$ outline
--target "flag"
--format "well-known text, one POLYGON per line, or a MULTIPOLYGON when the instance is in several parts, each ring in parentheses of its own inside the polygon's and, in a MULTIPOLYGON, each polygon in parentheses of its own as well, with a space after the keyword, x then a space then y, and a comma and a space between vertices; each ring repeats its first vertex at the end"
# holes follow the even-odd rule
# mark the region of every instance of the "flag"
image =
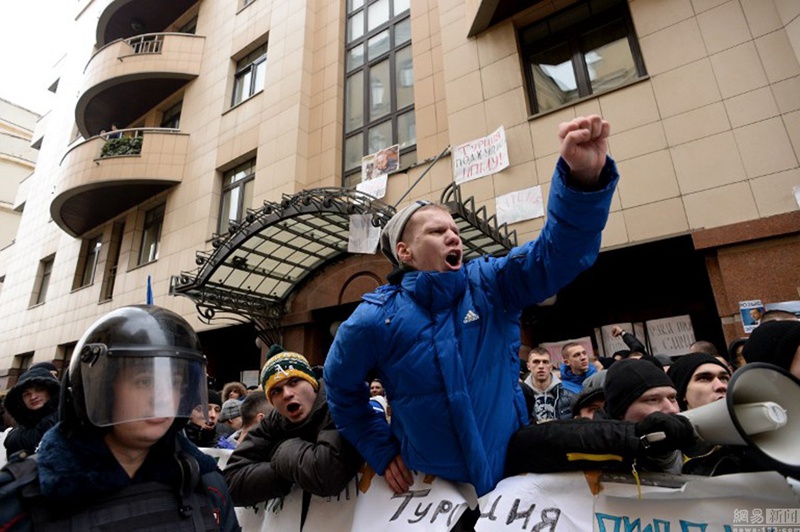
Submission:
POLYGON ((147 305, 153 305, 154 301, 150 275, 148 275, 147 278, 146 302, 147 305))

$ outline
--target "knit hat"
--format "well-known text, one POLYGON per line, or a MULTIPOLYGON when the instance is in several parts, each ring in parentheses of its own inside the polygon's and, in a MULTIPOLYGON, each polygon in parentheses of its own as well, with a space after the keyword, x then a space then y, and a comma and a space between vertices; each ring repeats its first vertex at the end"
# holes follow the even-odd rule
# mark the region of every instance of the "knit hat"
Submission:
POLYGON ((380 243, 381 251, 395 267, 399 265, 399 260, 396 254, 396 247, 401 238, 408 221, 416 211, 425 206, 432 205, 432 202, 419 200, 398 211, 395 214, 384 227, 381 234, 380 243))
POLYGON ((763 323, 753 330, 743 349, 742 354, 747 363, 758 362, 764 362, 776 365, 788 371, 800 344, 800 321, 784 320, 786 321, 772 321, 763 323))
POLYGON ((730 372, 729 368, 717 358, 705 353, 691 353, 679 357, 673 362, 668 371, 667 374, 673 382, 677 391, 677 400, 682 411, 687 409, 685 395, 692 376, 699 366, 706 364, 715 364, 730 372))
POLYGON ((591 387, 589 388, 585 388, 572 400, 571 409, 572 417, 574 418, 579 415, 580 410, 597 400, 605 400, 605 393, 603 387, 591 387))
POLYGON ((214 404, 215 405, 222 405, 221 394, 217 391, 209 388, 208 391, 208 404, 210 405, 214 404))
POLYGON ((219 422, 224 422, 241 416, 241 402, 236 399, 229 399, 223 403, 220 414, 219 418, 219 422))
POLYGON ((654 364, 644 360, 632 359, 626 359, 614 363, 607 371, 604 389, 606 397, 605 408, 606 413, 613 419, 622 419, 631 404, 649 389, 665 386, 674 387, 673 383, 663 370, 661 370, 654 364))
POLYGON ((284 351, 271 357, 265 364, 261 372, 261 383, 268 400, 272 403, 269 390, 282 381, 292 377, 299 377, 309 382, 313 387, 316 392, 319 388, 319 384, 314 373, 305 357, 297 353, 288 351, 284 351))

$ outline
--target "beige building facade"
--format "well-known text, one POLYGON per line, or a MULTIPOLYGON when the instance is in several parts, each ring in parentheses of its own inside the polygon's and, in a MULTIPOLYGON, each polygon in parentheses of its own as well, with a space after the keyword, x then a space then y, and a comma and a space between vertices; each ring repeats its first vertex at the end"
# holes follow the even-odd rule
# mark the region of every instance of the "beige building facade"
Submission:
MULTIPOLYGON (((308 189, 352 185, 359 181, 361 157, 397 143, 401 169, 388 177, 386 204, 438 198, 453 181, 453 161, 449 152, 431 167, 431 161, 446 149, 505 128, 510 166, 502 172, 462 184, 462 194, 493 215, 497 196, 540 185, 545 201, 558 152, 557 125, 576 116, 599 113, 613 125, 609 148, 622 174, 602 243, 607 276, 582 288, 583 305, 568 312, 587 314, 586 327, 682 314, 701 315, 720 345, 744 333, 736 312, 739 300, 774 302, 800 299, 800 3, 793 0, 542 0, 519 5, 509 0, 270 0, 230 1, 81 0, 68 51, 54 73, 56 100, 41 137, 37 171, 20 187, 24 209, 15 240, 0 253, 4 281, 0 295, 0 388, 7 387, 29 363, 52 359, 64 365, 83 331, 99 316, 119 306, 144 302, 149 278, 156 303, 184 315, 214 347, 210 367, 224 381, 239 377, 239 371, 258 369, 263 342, 256 347, 254 332, 202 320, 192 300, 169 295, 175 276, 196 268, 197 250, 211 250, 216 239, 234 236, 248 212, 308 189), (680 286, 708 286, 710 303, 651 295, 664 280, 650 272, 661 262, 672 265, 664 275, 680 286), (680 247, 701 269, 673 262, 680 247), (614 277, 625 266, 642 274, 638 279, 614 277)), ((281 318, 283 343, 322 363, 331 334, 362 293, 382 283, 389 265, 376 255, 353 255, 318 267, 289 294, 281 318)), ((536 236, 544 221, 541 217, 512 225, 520 243, 536 236)), ((536 326, 523 324, 523 337, 532 342, 561 339, 537 337, 536 326)))

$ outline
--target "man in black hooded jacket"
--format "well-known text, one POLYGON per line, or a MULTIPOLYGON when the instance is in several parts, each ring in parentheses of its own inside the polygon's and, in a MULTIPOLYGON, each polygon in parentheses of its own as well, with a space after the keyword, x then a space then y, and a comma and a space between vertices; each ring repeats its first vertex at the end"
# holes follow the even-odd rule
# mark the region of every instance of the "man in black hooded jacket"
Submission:
POLYGON ((8 393, 4 402, 5 408, 19 425, 10 431, 4 442, 8 456, 20 451, 33 454, 46 431, 56 424, 61 386, 58 380, 45 367, 35 367, 22 374, 19 381, 8 393))

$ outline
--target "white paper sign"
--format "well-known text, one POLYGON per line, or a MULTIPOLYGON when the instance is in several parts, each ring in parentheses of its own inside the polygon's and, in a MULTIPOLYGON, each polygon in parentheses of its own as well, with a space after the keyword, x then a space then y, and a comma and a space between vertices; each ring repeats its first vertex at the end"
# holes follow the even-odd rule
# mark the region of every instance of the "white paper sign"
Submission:
POLYGON ((348 252, 352 253, 373 254, 377 251, 381 229, 372 225, 372 215, 366 214, 355 214, 350 216, 350 221, 348 245, 348 252))
POLYGON ((454 168, 454 181, 459 184, 499 172, 509 166, 508 149, 504 129, 501 125, 497 130, 488 136, 471 141, 454 147, 451 151, 454 168))
POLYGON ((381 175, 381 176, 361 182, 356 185, 356 189, 361 192, 371 195, 375 198, 380 199, 384 197, 386 193, 388 175, 381 175))
POLYGON ((688 354, 690 345, 695 342, 695 337, 690 317, 689 315, 682 315, 673 317, 654 320, 645 322, 652 352, 651 355, 662 354, 669 356, 688 354))
POLYGON ((535 530, 565 532, 585 532, 592 529, 592 495, 582 472, 545 475, 530 474, 507 478, 500 482, 494 490, 480 499, 481 515, 475 526, 476 532, 535 530))
MULTIPOLYGON (((794 487, 777 472, 748 473, 714 477, 668 476, 687 483, 680 488, 655 487, 646 483, 647 473, 642 476, 643 484, 638 488, 630 474, 631 483, 603 481, 599 495, 593 496, 583 471, 551 474, 524 474, 502 480, 494 490, 479 499, 480 516, 475 526, 476 532, 526 531, 572 532, 677 531, 733 532, 740 526, 777 526, 776 530, 794 530, 800 527, 800 502, 794 487)), ((395 531, 446 532, 452 529, 468 506, 461 485, 415 473, 415 481, 408 493, 394 495, 383 478, 369 471, 366 479, 363 472, 337 497, 311 497, 303 531, 391 532, 395 531)), ((270 500, 252 507, 236 507, 236 514, 244 532, 300 531, 303 493, 296 487, 284 498, 270 500)))
POLYGON ((631 322, 606 325, 601 327, 602 343, 607 354, 610 358, 616 351, 629 349, 623 340, 622 335, 615 337, 611 334, 612 330, 615 326, 618 326, 628 333, 633 333, 633 327, 631 322))
POLYGON ((793 187, 793 191, 796 202, 798 206, 799 209, 800 207, 800 185, 797 185, 793 187))
POLYGON ((638 498, 635 486, 618 484, 608 486, 598 497, 595 504, 595 518, 593 530, 601 532, 616 532, 621 530, 700 532, 730 532, 750 530, 762 532, 768 530, 797 530, 800 526, 800 512, 797 498, 784 477, 776 472, 762 472, 708 477, 693 477, 680 489, 656 488, 652 487, 644 488, 642 498, 638 498))
POLYGON ((524 220, 533 219, 544 216, 544 210, 541 186, 537 186, 509 193, 496 198, 496 212, 498 224, 519 222, 524 220))

